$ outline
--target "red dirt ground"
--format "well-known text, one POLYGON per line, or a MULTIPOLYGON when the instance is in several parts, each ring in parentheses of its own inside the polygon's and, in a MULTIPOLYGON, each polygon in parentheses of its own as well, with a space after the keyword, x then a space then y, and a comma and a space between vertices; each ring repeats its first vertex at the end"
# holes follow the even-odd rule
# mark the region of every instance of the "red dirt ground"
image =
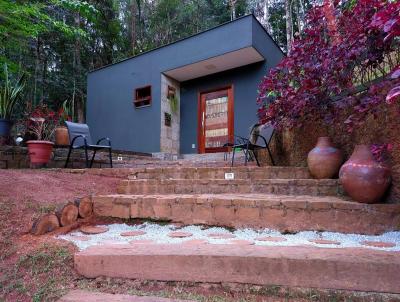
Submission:
MULTIPOLYGON (((191 284, 176 282, 155 282, 106 278, 86 279, 77 275, 73 268, 73 254, 77 248, 70 243, 55 239, 53 234, 41 236, 33 236, 27 233, 33 220, 44 213, 53 212, 56 206, 86 195, 114 193, 119 182, 124 176, 122 171, 114 170, 117 176, 97 175, 89 174, 82 171, 54 170, 0 170, 0 301, 8 301, 12 302, 21 301, 55 301, 69 290, 80 288, 111 293, 138 293, 148 295, 158 295, 177 298, 184 298, 208 302, 219 301, 223 302, 240 301, 262 302, 293 301, 299 302, 314 301, 346 301, 351 294, 326 291, 321 293, 313 290, 295 290, 278 287, 264 287, 242 286, 227 284, 191 284)), ((355 298, 351 301, 377 301, 375 295, 355 298)), ((381 301, 400 301, 389 297, 381 301)))
MULTIPOLYGON (((38 259, 52 264, 52 257, 60 252, 73 252, 75 248, 70 244, 63 243, 54 239, 53 236, 34 236, 27 234, 34 219, 48 212, 53 212, 57 206, 73 200, 78 197, 86 196, 90 194, 101 194, 114 193, 121 178, 109 176, 92 175, 78 171, 46 170, 0 170, 0 301, 39 301, 54 300, 45 293, 41 294, 39 288, 45 283, 37 281, 39 276, 31 271, 31 261, 38 259), (42 251, 51 251, 46 254, 42 251)), ((77 277, 72 274, 72 259, 68 259, 66 265, 63 269, 64 274, 60 273, 59 269, 55 267, 50 271, 39 275, 44 279, 55 274, 61 278, 72 279, 77 277)), ((72 285, 66 280, 65 286, 72 285)))
POLYGON ((16 200, 29 200, 33 202, 43 203, 72 201, 73 199, 83 195, 115 193, 117 185, 121 179, 116 177, 71 173, 66 173, 59 170, 54 171, 42 170, 0 170, 0 198, 12 198, 16 200))

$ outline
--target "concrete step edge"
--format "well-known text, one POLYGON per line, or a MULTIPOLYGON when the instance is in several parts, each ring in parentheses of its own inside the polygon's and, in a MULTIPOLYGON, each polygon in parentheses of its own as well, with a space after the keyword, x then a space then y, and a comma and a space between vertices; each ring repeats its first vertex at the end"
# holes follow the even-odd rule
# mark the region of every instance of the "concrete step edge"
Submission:
POLYGON ((326 249, 307 247, 276 247, 217 245, 166 245, 151 244, 130 246, 113 245, 92 247, 75 255, 75 266, 79 274, 89 278, 95 278, 101 276, 134 279, 170 281, 209 282, 232 282, 248 284, 270 285, 347 290, 353 290, 395 293, 400 293, 400 284, 398 280, 398 272, 400 268, 400 253, 392 252, 384 252, 365 249, 326 249))
POLYGON ((101 301, 108 302, 193 302, 195 301, 183 300, 169 299, 165 298, 148 296, 139 296, 116 294, 112 294, 79 290, 72 290, 64 296, 57 301, 60 302, 97 302, 101 301))

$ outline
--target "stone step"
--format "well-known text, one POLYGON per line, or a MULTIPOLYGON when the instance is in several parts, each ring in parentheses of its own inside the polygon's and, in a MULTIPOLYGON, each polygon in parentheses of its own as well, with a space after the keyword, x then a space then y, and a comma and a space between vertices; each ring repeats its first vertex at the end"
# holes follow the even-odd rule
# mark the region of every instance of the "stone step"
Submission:
POLYGON ((400 230, 400 204, 363 204, 342 199, 337 197, 276 195, 271 194, 168 194, 166 195, 110 195, 93 197, 94 213, 99 216, 105 216, 121 218, 140 218, 178 222, 186 224, 203 224, 239 228, 243 227, 276 229, 282 232, 295 232, 307 230, 315 230, 365 234, 378 234, 388 231, 400 230))
POLYGON ((341 193, 341 189, 337 180, 333 179, 325 179, 321 180, 311 179, 238 179, 231 180, 219 179, 138 179, 134 180, 125 180, 120 183, 117 192, 121 194, 201 194, 212 193, 216 194, 225 193, 235 193, 239 194, 252 193, 275 194, 296 195, 331 196, 335 196, 341 193))
POLYGON ((94 246, 78 253, 74 257, 75 267, 79 274, 89 278, 95 278, 100 276, 147 280, 202 282, 231 282, 247 284, 270 285, 311 288, 400 293, 400 282, 398 282, 398 273, 400 269, 400 252, 386 252, 367 249, 296 247, 274 247, 239 245, 212 245, 202 244, 196 245, 168 244, 161 245, 155 244, 127 245, 114 245, 94 246))
MULTIPOLYGON (((163 167, 158 168, 152 167, 154 168, 134 169, 128 177, 130 179, 225 179, 225 173, 233 173, 234 179, 307 179, 311 178, 310 174, 307 168, 301 167, 232 167, 222 167, 218 168, 204 167, 163 167)), ((227 175, 228 178, 231 175, 227 175)))
POLYGON ((81 290, 72 290, 67 294, 57 301, 60 302, 98 302, 102 301, 107 302, 186 302, 193 302, 195 301, 183 300, 169 299, 165 298, 145 296, 135 296, 129 295, 113 294, 93 292, 81 290))

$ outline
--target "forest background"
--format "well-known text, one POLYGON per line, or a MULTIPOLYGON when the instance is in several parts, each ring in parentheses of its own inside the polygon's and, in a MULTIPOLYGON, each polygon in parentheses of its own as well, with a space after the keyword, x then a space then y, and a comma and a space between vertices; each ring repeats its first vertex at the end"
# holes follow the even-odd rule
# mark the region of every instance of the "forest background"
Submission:
POLYGON ((58 109, 66 99, 70 103, 75 121, 84 121, 86 93, 86 76, 89 71, 124 59, 189 36, 250 13, 254 14, 284 51, 289 49, 295 35, 299 34, 303 28, 307 11, 315 4, 315 0, 135 0, 48 0, 44 1, 0 0, 0 65, 7 64, 10 71, 15 77, 23 73, 29 77, 24 92, 24 100, 15 111, 16 117, 21 116, 26 109, 26 105, 31 108, 39 104, 46 104, 53 109, 58 109))

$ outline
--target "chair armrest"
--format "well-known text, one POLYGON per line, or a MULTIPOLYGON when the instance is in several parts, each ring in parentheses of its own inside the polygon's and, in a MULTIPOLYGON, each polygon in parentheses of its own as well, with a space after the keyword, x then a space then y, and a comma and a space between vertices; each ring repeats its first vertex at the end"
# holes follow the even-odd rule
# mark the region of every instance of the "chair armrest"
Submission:
POLYGON ((235 135, 234 134, 234 138, 242 141, 247 141, 248 139, 241 136, 235 135))
POLYGON ((84 143, 86 147, 87 145, 87 140, 85 135, 76 135, 73 139, 70 145, 72 148, 74 145, 74 143, 77 138, 82 138, 84 139, 84 143))
POLYGON ((108 137, 104 137, 104 138, 99 139, 96 144, 97 145, 101 144, 99 143, 105 140, 107 141, 109 146, 111 147, 111 142, 109 138, 108 137))
POLYGON ((248 143, 246 142, 249 140, 240 136, 234 135, 234 139, 233 142, 231 141, 228 142, 223 145, 223 147, 232 147, 236 145, 240 145, 248 143))
POLYGON ((234 142, 235 146, 237 144, 247 144, 249 141, 249 139, 245 138, 240 136, 234 135, 235 139, 235 144, 234 142))
POLYGON ((256 135, 256 139, 259 138, 260 138, 264 141, 265 145, 266 148, 268 146, 268 144, 265 138, 262 136, 258 134, 256 135))

